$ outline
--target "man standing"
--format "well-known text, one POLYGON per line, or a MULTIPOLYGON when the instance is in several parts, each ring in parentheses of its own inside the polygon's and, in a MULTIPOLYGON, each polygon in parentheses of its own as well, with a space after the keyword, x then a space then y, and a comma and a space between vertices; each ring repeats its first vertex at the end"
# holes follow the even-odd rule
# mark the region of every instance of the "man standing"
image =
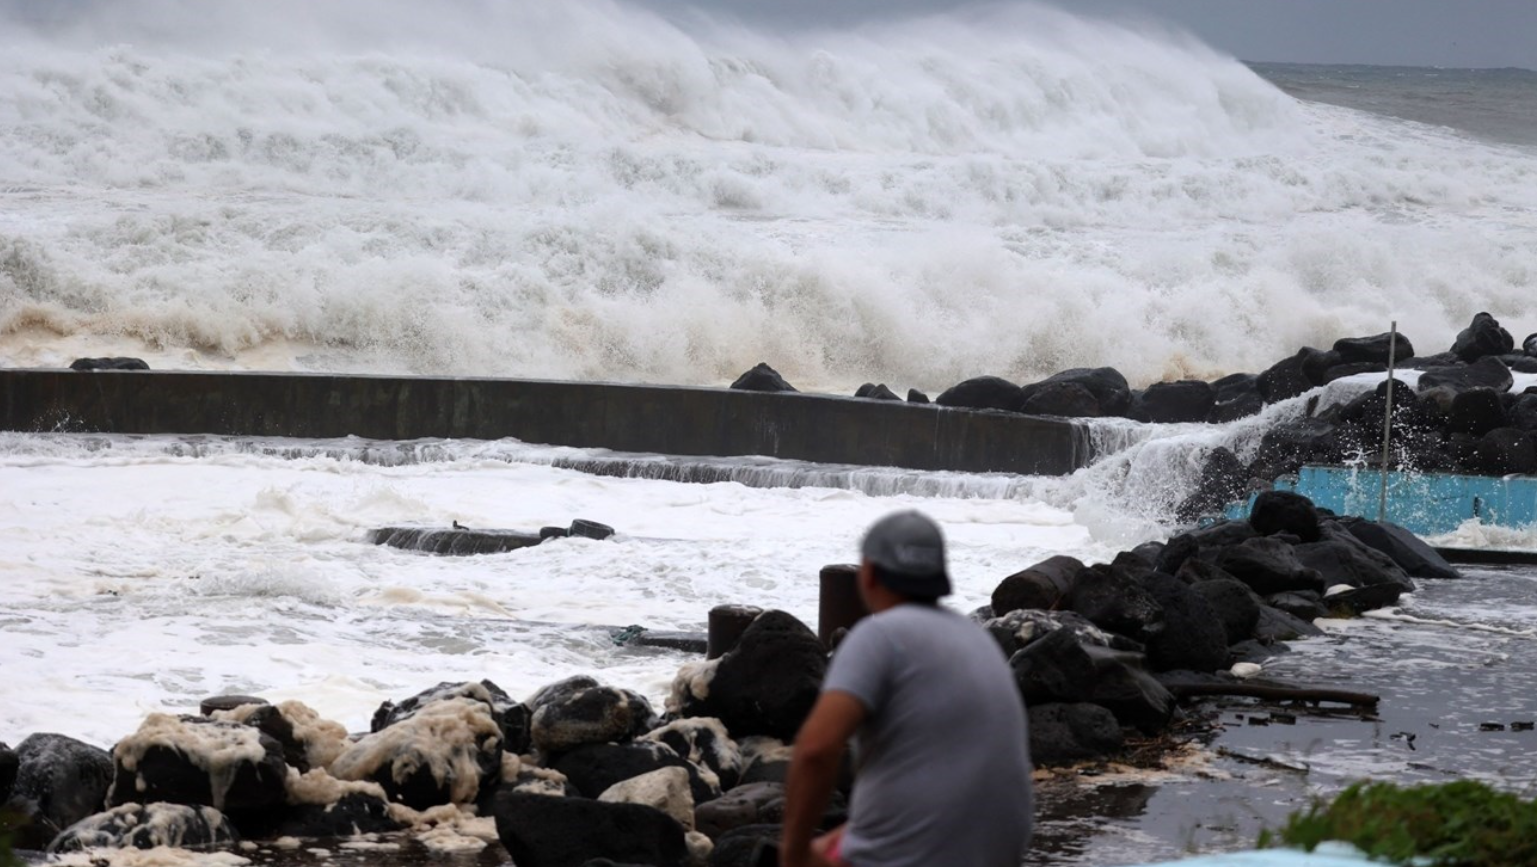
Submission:
POLYGON ((848 865, 852 867, 1017 867, 1030 841, 1032 801, 1026 716, 1009 668, 995 641, 972 621, 938 606, 937 599, 951 592, 940 527, 915 510, 889 515, 872 526, 863 540, 858 589, 872 615, 857 623, 835 653, 818 701, 797 735, 787 786, 786 818, 780 850, 781 867, 848 865), (847 739, 858 732, 856 774, 848 824, 816 840, 811 839, 834 786, 847 739))

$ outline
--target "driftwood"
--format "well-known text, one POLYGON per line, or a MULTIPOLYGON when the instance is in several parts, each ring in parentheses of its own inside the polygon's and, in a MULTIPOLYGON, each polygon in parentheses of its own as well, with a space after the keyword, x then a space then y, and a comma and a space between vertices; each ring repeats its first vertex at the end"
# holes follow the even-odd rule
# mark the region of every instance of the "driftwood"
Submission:
POLYGON ((1298 687, 1264 684, 1203 682, 1165 684, 1172 694, 1180 698, 1207 696, 1223 696, 1246 697, 1277 701, 1328 702, 1364 707, 1376 707, 1381 697, 1372 694, 1320 688, 1298 687))

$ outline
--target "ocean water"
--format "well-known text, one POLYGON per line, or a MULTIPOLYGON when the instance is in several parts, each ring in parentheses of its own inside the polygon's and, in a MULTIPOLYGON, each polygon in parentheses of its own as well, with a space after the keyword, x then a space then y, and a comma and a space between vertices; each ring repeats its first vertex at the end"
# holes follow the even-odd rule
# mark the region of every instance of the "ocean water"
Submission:
MULTIPOLYGON (((721 385, 763 360, 804 388, 847 391, 865 380, 933 390, 983 372, 1025 379, 1074 365, 1115 364, 1136 382, 1260 369, 1298 347, 1400 325, 1423 353, 1443 349, 1476 311, 1490 310, 1519 338, 1537 329, 1537 157, 1531 74, 1246 65, 1187 38, 1021 5, 961 16, 792 33, 660 18, 635 6, 590 0, 551 4, 278 3, 223 9, 167 2, 11 8, 0 32, 0 366, 59 366, 81 355, 136 354, 158 368, 497 375, 721 385)), ((380 703, 446 680, 491 678, 517 696, 577 672, 663 698, 682 654, 615 646, 606 627, 702 629, 708 608, 727 601, 781 607, 814 624, 818 568, 854 559, 859 532, 883 513, 916 505, 945 524, 961 610, 984 603, 1000 578, 1055 553, 1096 560, 1169 531, 1167 514, 1199 476, 1202 448, 1222 444, 1248 454, 1268 426, 1304 412, 1305 396, 1228 427, 1096 424, 1103 462, 1063 479, 624 454, 503 441, 368 442, 0 433, 0 741, 53 730, 108 747, 151 711, 191 710, 202 696, 235 691, 303 701, 357 731, 380 703), (406 523, 531 529, 577 518, 616 526, 614 541, 565 540, 489 558, 435 558, 366 544, 369 528, 406 523)), ((1161 778, 1110 779, 1046 818, 1038 863, 1113 864, 1250 842, 1257 826, 1358 775, 1413 779, 1468 773, 1524 789, 1537 781, 1529 733, 1478 733, 1477 722, 1531 719, 1537 587, 1519 570, 1427 585, 1383 617, 1342 625, 1271 664, 1275 675, 1383 691, 1379 719, 1304 719, 1294 730, 1236 724, 1222 743, 1310 769, 1268 772, 1213 754, 1161 778), (1395 733, 1413 729, 1437 757, 1409 756, 1395 733)), ((1537 548, 1537 533, 1473 527, 1458 539, 1537 548)), ((1339 381, 1317 397, 1340 400, 1371 383, 1339 381)))

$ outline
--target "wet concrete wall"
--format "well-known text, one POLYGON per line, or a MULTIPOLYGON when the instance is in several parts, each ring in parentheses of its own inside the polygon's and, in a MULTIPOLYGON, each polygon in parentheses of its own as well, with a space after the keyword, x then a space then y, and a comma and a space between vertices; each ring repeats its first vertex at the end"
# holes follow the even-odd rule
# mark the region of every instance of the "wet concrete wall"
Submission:
POLYGON ((1085 429, 1068 421, 832 396, 749 392, 721 389, 502 379, 396 377, 236 372, 0 370, 0 430, 201 434, 314 438, 354 436, 388 440, 431 438, 517 439, 533 443, 691 456, 757 455, 818 462, 976 472, 1064 474, 1086 464, 1090 456, 1085 429))

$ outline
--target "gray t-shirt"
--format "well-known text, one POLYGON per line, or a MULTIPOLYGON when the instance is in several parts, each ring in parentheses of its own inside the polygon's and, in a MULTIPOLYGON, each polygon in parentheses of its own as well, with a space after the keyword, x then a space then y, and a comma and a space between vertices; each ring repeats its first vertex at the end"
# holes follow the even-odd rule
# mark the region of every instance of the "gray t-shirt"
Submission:
POLYGON ((1032 800, 1026 716, 1010 670, 997 643, 982 628, 949 610, 906 603, 860 621, 837 649, 822 690, 847 692, 862 703, 869 713, 858 735, 858 766, 842 856, 854 867, 1017 867, 1028 845, 1032 826, 1032 800))

